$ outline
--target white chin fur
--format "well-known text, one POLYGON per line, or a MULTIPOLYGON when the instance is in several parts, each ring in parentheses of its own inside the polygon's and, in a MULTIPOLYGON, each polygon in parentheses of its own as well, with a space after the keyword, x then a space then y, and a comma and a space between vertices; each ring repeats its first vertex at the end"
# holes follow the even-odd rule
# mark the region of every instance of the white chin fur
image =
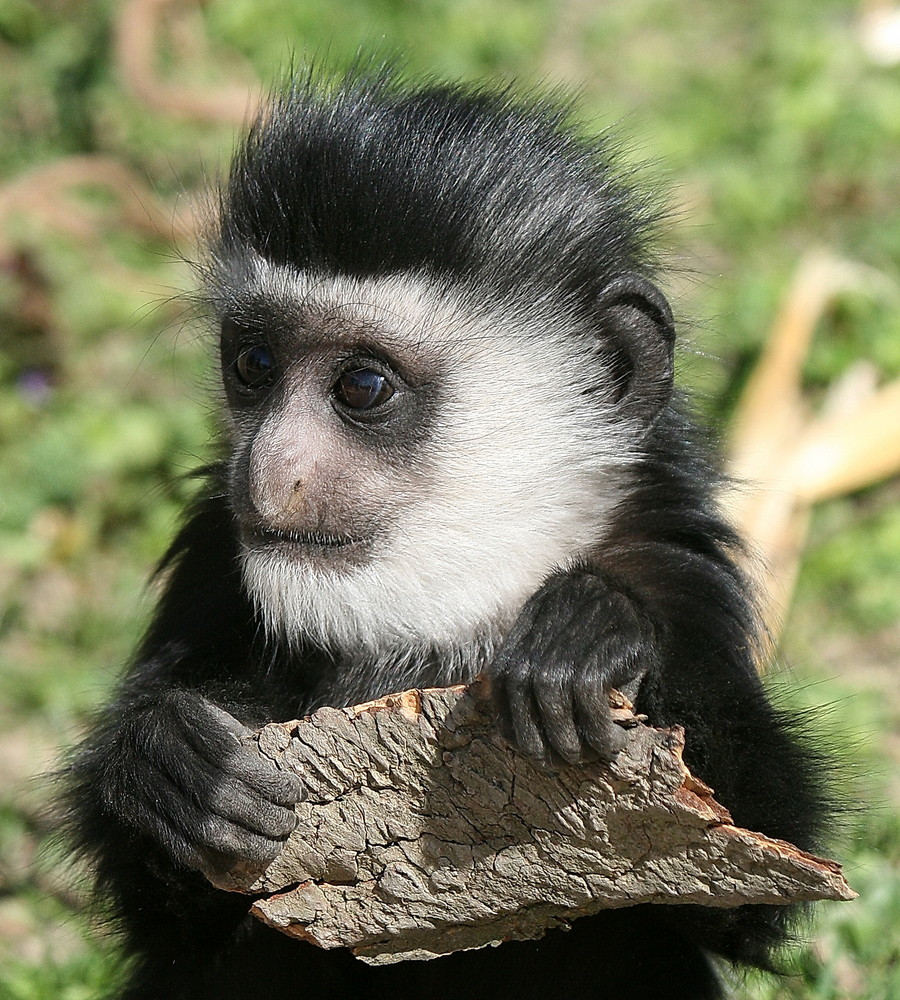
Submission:
POLYGON ((396 557, 329 572, 325 567, 294 561, 287 555, 252 549, 243 555, 244 580, 264 617, 267 630, 295 642, 307 639, 328 649, 349 654, 378 655, 410 647, 449 648, 476 638, 506 603, 500 589, 492 579, 473 580, 470 588, 455 573, 438 580, 424 560, 401 560, 396 557))
MULTIPOLYGON (((350 303, 376 321, 389 308, 394 342, 408 340, 410 352, 422 341, 441 350, 445 382, 441 405, 419 459, 429 470, 429 487, 423 496, 410 496, 395 524, 379 535, 366 561, 344 566, 313 565, 269 549, 247 549, 243 555, 244 581, 270 632, 293 641, 309 640, 340 653, 382 656, 402 649, 453 649, 503 633, 526 600, 552 572, 573 562, 602 540, 611 509, 626 493, 634 430, 602 411, 596 396, 580 391, 598 381, 593 341, 582 333, 565 329, 559 312, 521 317, 464 302, 412 275, 375 282, 333 278, 315 284, 315 295, 326 301, 350 303), (395 319, 410 316, 408 332, 395 319)), ((272 298, 309 296, 304 277, 271 269, 261 282, 272 298)))

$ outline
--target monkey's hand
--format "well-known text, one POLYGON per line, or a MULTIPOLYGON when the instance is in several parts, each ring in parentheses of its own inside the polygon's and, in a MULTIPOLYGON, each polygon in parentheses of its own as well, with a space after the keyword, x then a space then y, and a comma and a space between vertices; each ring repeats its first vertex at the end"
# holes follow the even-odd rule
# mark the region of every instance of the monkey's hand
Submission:
POLYGON ((305 796, 304 784, 296 775, 278 770, 275 764, 260 754, 251 739, 252 733, 234 717, 194 691, 175 690, 155 698, 152 706, 127 716, 118 730, 115 748, 108 747, 107 791, 112 807, 128 825, 160 843, 177 864, 200 870, 210 876, 240 864, 261 869, 277 856, 298 818, 291 807, 305 796))
POLYGON ((548 763, 611 760, 624 745, 624 732, 612 721, 606 696, 610 688, 623 688, 640 679, 655 662, 654 628, 630 597, 610 585, 597 573, 584 567, 554 574, 525 605, 488 670, 500 729, 505 738, 523 754, 548 763))

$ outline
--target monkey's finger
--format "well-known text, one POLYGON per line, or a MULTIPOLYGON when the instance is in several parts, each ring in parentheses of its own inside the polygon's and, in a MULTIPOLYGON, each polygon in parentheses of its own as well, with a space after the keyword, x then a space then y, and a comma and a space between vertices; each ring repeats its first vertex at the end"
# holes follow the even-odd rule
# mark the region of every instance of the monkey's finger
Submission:
POLYGON ((226 782, 217 787, 210 800, 210 810, 217 816, 232 823, 236 823, 252 833, 260 834, 269 839, 284 839, 293 831, 297 823, 297 815, 293 810, 269 801, 241 783, 237 782, 226 782))
POLYGON ((261 866, 268 865, 283 848, 283 838, 273 838, 252 832, 198 805, 188 797, 183 797, 176 804, 168 800, 164 809, 156 799, 147 802, 142 823, 154 837, 165 846, 177 861, 194 870, 206 870, 206 862, 211 853, 261 866))
POLYGON ((202 702, 203 708, 209 716, 211 721, 232 735, 241 743, 252 734, 252 730, 245 726, 231 714, 214 703, 204 698, 202 702))
POLYGON ((530 677, 527 671, 521 668, 506 672, 503 679, 500 703, 501 707, 501 723, 506 737, 523 755, 539 759, 546 759, 547 750, 538 719, 530 677))
POLYGON ((279 770, 272 760, 262 755, 256 747, 252 731, 229 713, 207 699, 202 699, 201 706, 207 717, 203 724, 194 726, 187 734, 192 746, 209 762, 213 769, 220 768, 224 757, 226 771, 247 784, 271 801, 284 806, 292 806, 306 797, 306 788, 301 778, 292 772, 279 770))
POLYGON ((573 687, 577 724, 583 740, 594 750, 601 760, 610 761, 623 749, 626 739, 624 731, 613 720, 609 710, 606 689, 587 675, 577 676, 573 687))
POLYGON ((232 775, 245 783, 268 800, 281 806, 292 806, 306 798, 307 790, 301 777, 292 772, 280 770, 270 759, 261 755, 252 743, 227 761, 227 769, 232 775))
POLYGON ((545 738, 554 753, 564 761, 571 764, 578 763, 584 756, 582 743, 575 721, 571 669, 559 669, 540 672, 533 677, 533 689, 545 738))
POLYGON ((200 867, 205 868, 205 859, 211 854, 233 859, 238 863, 251 863, 257 865, 266 865, 277 857, 283 846, 283 839, 270 837, 250 831, 240 824, 231 822, 220 816, 211 815, 206 817, 198 832, 196 843, 202 859, 200 867))
POLYGON ((243 783, 260 796, 277 806, 290 807, 305 798, 306 790, 302 779, 292 772, 279 770, 272 760, 260 754, 255 744, 236 744, 218 727, 215 732, 207 731, 205 739, 174 741, 156 748, 153 760, 155 775, 165 775, 177 791, 172 792, 172 799, 184 797, 200 803, 208 802, 216 790, 229 784, 243 783))

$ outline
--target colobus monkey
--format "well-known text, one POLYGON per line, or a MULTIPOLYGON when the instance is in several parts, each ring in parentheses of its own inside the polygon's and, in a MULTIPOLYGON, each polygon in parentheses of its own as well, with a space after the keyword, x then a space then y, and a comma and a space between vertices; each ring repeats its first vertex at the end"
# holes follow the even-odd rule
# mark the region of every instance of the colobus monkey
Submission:
POLYGON ((550 99, 455 85, 411 85, 390 72, 357 72, 332 85, 311 78, 291 85, 258 118, 234 161, 201 269, 204 296, 219 332, 227 449, 164 560, 165 585, 158 608, 117 695, 73 758, 67 794, 79 843, 91 856, 132 960, 121 998, 147 1000, 299 996, 322 1000, 407 1000, 660 997, 690 1000, 724 995, 711 955, 764 967, 787 931, 784 908, 633 907, 583 919, 542 939, 380 968, 279 935, 248 916, 249 898, 213 889, 203 875, 239 858, 261 866, 275 856, 292 828, 303 782, 254 759, 241 740, 254 727, 407 689, 491 678, 499 728, 522 753, 551 763, 611 758, 619 749, 604 697, 610 686, 627 690, 655 726, 685 726, 688 762, 742 825, 812 849, 826 817, 820 764, 791 717, 771 706, 755 670, 760 639, 747 584, 734 561, 740 542, 717 506, 718 475, 672 394, 674 318, 654 279, 650 248, 654 213, 613 172, 605 146, 571 129, 568 109, 550 99))

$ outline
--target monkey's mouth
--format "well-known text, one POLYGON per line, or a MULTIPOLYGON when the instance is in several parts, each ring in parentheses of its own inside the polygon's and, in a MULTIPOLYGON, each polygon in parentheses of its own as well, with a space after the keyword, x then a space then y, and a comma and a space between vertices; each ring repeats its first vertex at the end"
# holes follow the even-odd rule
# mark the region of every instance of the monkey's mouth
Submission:
POLYGON ((369 538, 317 531, 288 530, 258 527, 244 532, 244 542, 248 547, 274 549, 293 555, 335 553, 363 548, 369 542, 369 538))

